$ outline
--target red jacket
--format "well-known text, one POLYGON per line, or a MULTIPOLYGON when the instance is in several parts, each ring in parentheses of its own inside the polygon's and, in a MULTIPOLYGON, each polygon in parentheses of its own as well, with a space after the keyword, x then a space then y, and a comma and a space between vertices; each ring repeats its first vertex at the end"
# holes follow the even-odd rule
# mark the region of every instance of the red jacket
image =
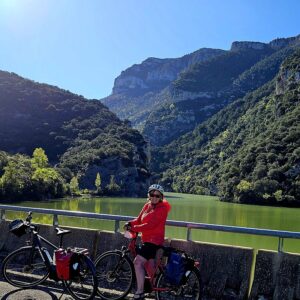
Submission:
POLYGON ((138 217, 131 222, 130 220, 131 230, 135 232, 141 232, 142 234, 141 238, 143 242, 147 242, 152 243, 158 245, 163 245, 164 241, 165 225, 168 213, 171 208, 170 204, 164 199, 163 201, 158 203, 154 205, 149 201, 145 204, 138 217))

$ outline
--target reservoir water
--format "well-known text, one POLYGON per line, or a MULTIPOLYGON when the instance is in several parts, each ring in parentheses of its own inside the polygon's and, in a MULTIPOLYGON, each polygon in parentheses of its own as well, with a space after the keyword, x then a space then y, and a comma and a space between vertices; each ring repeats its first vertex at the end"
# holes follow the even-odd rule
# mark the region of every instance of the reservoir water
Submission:
MULTIPOLYGON (((221 202, 216 197, 171 193, 167 193, 166 196, 172 207, 168 219, 190 222, 196 222, 214 224, 281 230, 294 231, 300 232, 300 208, 288 208, 238 204, 221 202)), ((13 205, 69 210, 70 211, 79 211, 131 216, 137 216, 145 202, 147 198, 119 198, 99 197, 95 198, 87 197, 79 198, 67 198, 44 202, 30 202, 30 201, 14 203, 13 205)), ((278 244, 278 238, 251 235, 220 232, 216 231, 200 230, 195 230, 192 230, 192 239, 199 241, 251 247, 258 249, 270 249, 277 250, 278 244)), ((115 222, 80 218, 59 217, 59 225, 79 227, 92 228, 102 230, 113 230, 115 222)), ((186 239, 187 230, 183 228, 167 227, 166 234, 167 237, 186 239)), ((290 239, 284 239, 284 251, 295 252, 300 253, 300 240, 290 239)), ((37 223, 52 224, 52 216, 48 215, 34 214, 33 221, 37 223)), ((23 218, 25 214, 14 212, 6 212, 7 219, 19 218, 23 218)))

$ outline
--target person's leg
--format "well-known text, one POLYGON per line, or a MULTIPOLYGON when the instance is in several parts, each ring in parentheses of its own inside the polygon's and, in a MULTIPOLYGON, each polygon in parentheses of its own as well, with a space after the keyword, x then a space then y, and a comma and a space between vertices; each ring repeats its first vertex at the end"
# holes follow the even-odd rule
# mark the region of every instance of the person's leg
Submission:
POLYGON ((147 260, 143 257, 139 255, 137 255, 134 260, 134 266, 136 275, 137 283, 137 287, 136 294, 142 294, 144 291, 145 270, 144 266, 147 260))
POLYGON ((152 258, 148 260, 145 265, 145 268, 148 275, 149 276, 152 278, 154 274, 155 270, 155 259, 152 259, 152 258))

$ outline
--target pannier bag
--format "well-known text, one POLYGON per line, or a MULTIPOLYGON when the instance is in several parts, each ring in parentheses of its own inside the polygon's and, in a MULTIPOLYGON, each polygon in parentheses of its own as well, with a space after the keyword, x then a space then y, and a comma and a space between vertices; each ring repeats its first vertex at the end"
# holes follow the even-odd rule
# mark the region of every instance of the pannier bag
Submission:
POLYGON ((79 260, 82 255, 88 255, 88 249, 82 248, 68 248, 67 250, 61 249, 55 250, 54 254, 56 267, 57 278, 60 279, 65 280, 74 279, 79 273, 80 272, 79 267, 79 260))
POLYGON ((17 219, 13 221, 9 224, 9 231, 18 237, 20 237, 25 234, 26 234, 26 229, 28 226, 22 221, 24 220, 17 219))
POLYGON ((168 262, 166 266, 166 270, 165 275, 166 273, 166 278, 170 284, 179 285, 181 282, 185 274, 186 269, 185 267, 186 263, 185 262, 185 258, 183 254, 175 252, 171 252, 168 259, 168 262))
POLYGON ((59 250, 55 250, 55 256, 56 270, 58 279, 67 280, 69 280, 71 277, 71 259, 74 254, 72 251, 67 251, 63 249, 57 249, 59 250))

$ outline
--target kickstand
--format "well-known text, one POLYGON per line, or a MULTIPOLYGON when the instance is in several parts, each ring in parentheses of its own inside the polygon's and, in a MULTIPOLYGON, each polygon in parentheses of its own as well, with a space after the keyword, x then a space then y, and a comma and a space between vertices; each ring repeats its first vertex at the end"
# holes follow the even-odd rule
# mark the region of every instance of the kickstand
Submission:
POLYGON ((66 292, 67 288, 65 283, 63 283, 63 291, 59 298, 57 299, 60 300, 62 297, 66 292))
POLYGON ((65 293, 65 288, 62 293, 58 299, 59 300, 60 300, 65 293))

